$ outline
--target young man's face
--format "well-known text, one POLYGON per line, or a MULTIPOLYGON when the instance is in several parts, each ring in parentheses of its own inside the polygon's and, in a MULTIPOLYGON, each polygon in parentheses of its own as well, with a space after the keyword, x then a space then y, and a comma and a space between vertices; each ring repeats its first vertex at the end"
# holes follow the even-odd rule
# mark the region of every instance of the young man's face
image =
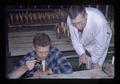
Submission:
POLYGON ((49 47, 51 46, 47 46, 43 47, 39 46, 38 47, 34 47, 34 49, 36 52, 38 58, 42 60, 44 60, 47 56, 49 52, 49 47))
POLYGON ((71 20, 73 25, 80 31, 84 31, 83 30, 86 24, 87 20, 87 13, 84 18, 83 15, 79 14, 78 14, 75 19, 73 19, 71 20))

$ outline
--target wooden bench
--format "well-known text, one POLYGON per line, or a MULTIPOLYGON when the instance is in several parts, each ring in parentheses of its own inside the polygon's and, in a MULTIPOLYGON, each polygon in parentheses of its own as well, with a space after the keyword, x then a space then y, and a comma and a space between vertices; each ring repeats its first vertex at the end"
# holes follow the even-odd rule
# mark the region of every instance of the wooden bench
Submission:
MULTIPOLYGON (((65 51, 74 51, 74 50, 71 43, 70 44, 70 40, 67 38, 61 39, 57 39, 56 33, 53 31, 31 31, 27 32, 13 32, 8 34, 9 49, 10 55, 11 56, 19 56, 24 55, 28 52, 32 50, 32 42, 33 38, 36 33, 44 33, 48 34, 52 41, 52 44, 59 49, 64 52, 65 51)), ((110 47, 114 47, 114 44, 110 44, 110 47)), ((109 51, 111 52, 107 52, 109 53, 113 53, 115 51, 109 51)))
POLYGON ((66 51, 73 50, 73 48, 70 43, 68 39, 57 39, 57 37, 54 31, 33 31, 31 32, 13 32, 8 34, 9 47, 9 51, 11 54, 11 56, 17 56, 24 55, 28 52, 32 50, 32 42, 33 38, 36 33, 44 33, 48 34, 52 41, 52 44, 56 47, 60 49, 62 51, 66 51))

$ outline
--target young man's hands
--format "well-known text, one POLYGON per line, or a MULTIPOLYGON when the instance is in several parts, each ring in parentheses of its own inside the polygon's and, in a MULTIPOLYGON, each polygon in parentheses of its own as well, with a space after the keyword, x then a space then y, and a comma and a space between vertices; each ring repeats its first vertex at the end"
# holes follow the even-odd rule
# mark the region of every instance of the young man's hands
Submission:
POLYGON ((8 77, 11 79, 15 79, 19 78, 28 70, 32 70, 33 69, 36 62, 36 60, 29 60, 27 61, 26 62, 26 63, 18 68, 12 72, 8 74, 8 77))
POLYGON ((26 66, 28 70, 32 70, 33 69, 36 62, 36 60, 30 60, 26 61, 26 66))
POLYGON ((52 70, 50 68, 49 70, 43 71, 38 70, 34 73, 33 78, 45 78, 43 77, 49 75, 53 74, 52 70))

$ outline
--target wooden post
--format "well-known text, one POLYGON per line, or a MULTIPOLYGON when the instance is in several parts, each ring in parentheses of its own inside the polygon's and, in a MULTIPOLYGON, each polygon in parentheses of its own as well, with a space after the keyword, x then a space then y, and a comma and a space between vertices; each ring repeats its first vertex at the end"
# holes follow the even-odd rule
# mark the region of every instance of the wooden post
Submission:
POLYGON ((36 9, 36 5, 34 5, 35 10, 36 9))
POLYGON ((48 6, 48 10, 50 8, 49 4, 48 6))
POLYGON ((99 5, 96 5, 96 8, 99 9, 99 5))
POLYGON ((91 7, 90 3, 88 6, 91 7))
POLYGON ((22 9, 22 5, 20 5, 20 9, 22 9))
POLYGON ((107 19, 108 17, 108 11, 109 7, 110 6, 106 5, 106 10, 105 15, 107 19))

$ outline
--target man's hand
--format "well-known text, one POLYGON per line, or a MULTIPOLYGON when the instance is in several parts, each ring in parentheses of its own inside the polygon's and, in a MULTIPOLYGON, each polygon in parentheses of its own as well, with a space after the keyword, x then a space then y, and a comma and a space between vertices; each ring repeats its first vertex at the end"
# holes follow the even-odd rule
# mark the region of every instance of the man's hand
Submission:
POLYGON ((80 57, 80 63, 85 63, 86 65, 87 61, 87 56, 84 52, 80 57))
POLYGON ((33 69, 36 62, 36 60, 28 60, 27 62, 26 60, 26 65, 28 69, 28 70, 32 70, 33 69))
POLYGON ((53 73, 51 69, 50 70, 49 68, 48 75, 54 74, 53 73))
POLYGON ((92 63, 92 69, 96 69, 100 68, 100 65, 97 63, 92 63))
POLYGON ((34 73, 33 78, 41 78, 48 75, 48 71, 42 71, 38 70, 34 73))
POLYGON ((41 75, 49 75, 53 74, 52 70, 50 69, 44 71, 40 71, 41 73, 41 75))
POLYGON ((34 73, 33 78, 41 78, 45 76, 53 74, 52 70, 50 68, 49 70, 43 71, 38 70, 34 73))

